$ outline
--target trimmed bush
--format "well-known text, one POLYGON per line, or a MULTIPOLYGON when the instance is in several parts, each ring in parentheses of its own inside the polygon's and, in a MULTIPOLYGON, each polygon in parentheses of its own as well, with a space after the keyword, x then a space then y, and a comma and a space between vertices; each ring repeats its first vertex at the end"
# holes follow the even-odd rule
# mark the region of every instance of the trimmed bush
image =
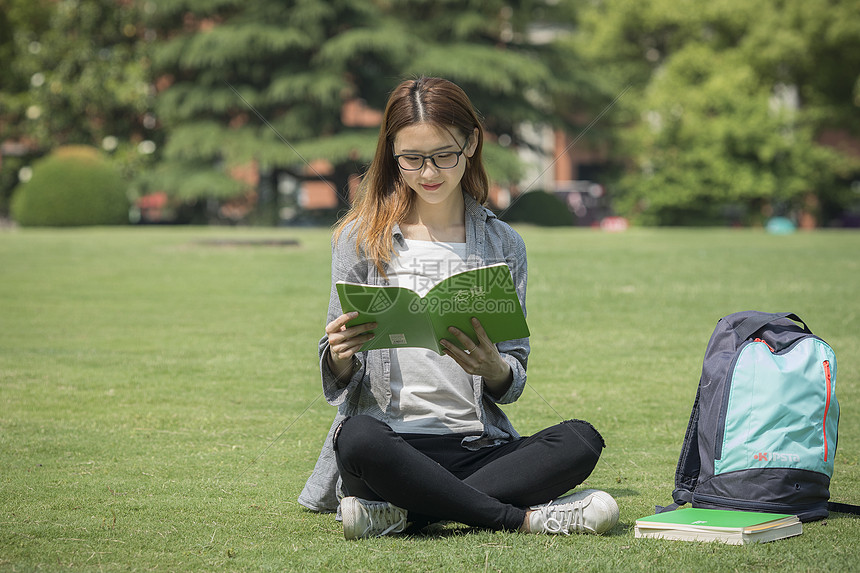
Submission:
POLYGON ((27 182, 18 185, 12 198, 11 209, 12 216, 21 226, 75 226, 128 224, 129 203, 126 194, 126 185, 119 170, 109 163, 96 148, 84 146, 66 146, 58 149, 49 156, 34 163, 32 178, 27 182))
POLYGON ((552 194, 541 191, 530 191, 514 199, 512 205, 502 213, 501 219, 509 223, 528 223, 543 226, 565 226, 574 224, 574 217, 563 200, 552 194))

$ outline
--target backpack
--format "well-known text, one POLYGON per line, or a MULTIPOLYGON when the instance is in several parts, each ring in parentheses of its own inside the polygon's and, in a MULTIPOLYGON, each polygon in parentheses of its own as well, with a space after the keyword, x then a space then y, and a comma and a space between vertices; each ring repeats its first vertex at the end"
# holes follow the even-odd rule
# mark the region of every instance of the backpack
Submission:
MULTIPOLYGON (((746 311, 732 314, 720 319, 706 348, 700 381, 675 474, 674 504, 657 510, 667 511, 689 502, 693 507, 796 514, 802 522, 828 517, 829 488, 836 453, 839 406, 835 393, 837 368, 835 353, 825 341, 814 335, 796 314, 746 311)), ((830 510, 843 511, 856 506, 830 504, 830 510)))

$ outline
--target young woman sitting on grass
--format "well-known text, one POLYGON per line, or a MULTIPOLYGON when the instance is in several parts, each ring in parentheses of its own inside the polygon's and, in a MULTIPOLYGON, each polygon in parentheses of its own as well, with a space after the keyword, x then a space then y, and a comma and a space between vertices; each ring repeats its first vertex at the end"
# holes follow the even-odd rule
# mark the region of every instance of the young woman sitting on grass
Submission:
POLYGON ((460 346, 443 341, 445 356, 419 347, 359 351, 374 335, 375 323, 351 326, 358 313, 343 313, 334 285, 338 281, 406 286, 423 294, 439 281, 461 270, 502 262, 508 265, 524 310, 527 275, 526 249, 520 235, 482 206, 488 195, 488 180, 482 162, 483 129, 470 101, 459 87, 444 79, 424 78, 402 82, 393 92, 386 106, 375 155, 351 210, 336 228, 333 241, 332 284, 325 334, 318 345, 325 397, 339 410, 316 466, 298 501, 316 511, 336 509, 336 486, 340 477, 343 497, 339 505, 346 539, 376 536, 419 528, 435 521, 454 521, 480 528, 537 533, 607 532, 618 522, 618 506, 608 493, 592 489, 560 497, 590 476, 604 446, 603 437, 587 422, 573 419, 521 438, 498 405, 514 402, 524 390, 529 343, 527 338, 492 344, 480 323, 473 318, 474 337, 450 327, 460 346))

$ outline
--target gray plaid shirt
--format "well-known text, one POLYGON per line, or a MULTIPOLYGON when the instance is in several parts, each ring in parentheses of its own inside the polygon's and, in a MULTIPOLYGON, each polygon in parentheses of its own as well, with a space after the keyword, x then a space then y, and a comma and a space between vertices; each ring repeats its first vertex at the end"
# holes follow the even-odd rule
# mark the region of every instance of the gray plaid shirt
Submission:
MULTIPOLYGON (((339 408, 314 469, 298 499, 299 503, 311 510, 325 512, 337 510, 339 502, 339 477, 332 445, 332 434, 342 420, 352 415, 365 414, 384 421, 391 398, 390 379, 390 352, 384 349, 359 353, 353 374, 346 384, 338 382, 328 366, 327 356, 329 349, 327 337, 323 336, 319 343, 320 370, 326 401, 339 408)), ((470 196, 464 193, 466 220, 466 267, 471 268, 502 262, 509 266, 524 313, 527 276, 527 262, 525 245, 522 239, 510 226, 496 218, 490 210, 481 206, 470 196)), ((475 449, 517 439, 519 435, 498 405, 515 402, 522 393, 526 380, 526 365, 530 349, 528 338, 500 342, 497 346, 502 357, 512 368, 513 382, 504 396, 497 400, 484 390, 483 379, 479 376, 472 377, 479 418, 483 425, 483 434, 464 438, 463 448, 475 449)), ((332 251, 332 276, 330 298, 326 324, 341 315, 342 311, 335 287, 337 280, 376 285, 389 284, 379 273, 374 263, 356 252, 355 240, 350 228, 346 229, 332 251)), ((398 226, 394 227, 393 240, 402 243, 403 236, 398 226)))

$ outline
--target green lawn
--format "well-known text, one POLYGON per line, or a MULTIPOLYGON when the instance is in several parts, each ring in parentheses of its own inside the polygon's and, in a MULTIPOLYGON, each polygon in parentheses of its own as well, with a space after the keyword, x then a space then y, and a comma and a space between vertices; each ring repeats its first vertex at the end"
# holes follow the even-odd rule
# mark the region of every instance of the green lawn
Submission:
POLYGON ((632 522, 670 500, 674 471, 708 338, 719 317, 740 310, 794 311, 835 348, 838 358, 837 394, 842 408, 839 448, 831 491, 834 500, 860 503, 860 233, 830 232, 776 236, 749 230, 634 230, 616 235, 587 230, 522 228, 529 251, 530 388, 507 411, 522 433, 529 433, 568 417, 588 418, 604 433, 608 446, 587 486, 608 490, 621 505, 621 523, 607 536, 549 537, 475 531, 450 525, 434 536, 386 538, 347 543, 335 518, 306 511, 295 500, 312 468, 334 412, 320 397, 316 355, 329 293, 329 235, 326 229, 140 228, 0 231, 0 570, 545 571, 725 571, 769 569, 784 571, 844 571, 857 568, 860 551, 860 519, 841 514, 806 526, 800 538, 747 547, 633 539, 632 522), (298 246, 221 244, 220 239, 297 239, 298 246))

